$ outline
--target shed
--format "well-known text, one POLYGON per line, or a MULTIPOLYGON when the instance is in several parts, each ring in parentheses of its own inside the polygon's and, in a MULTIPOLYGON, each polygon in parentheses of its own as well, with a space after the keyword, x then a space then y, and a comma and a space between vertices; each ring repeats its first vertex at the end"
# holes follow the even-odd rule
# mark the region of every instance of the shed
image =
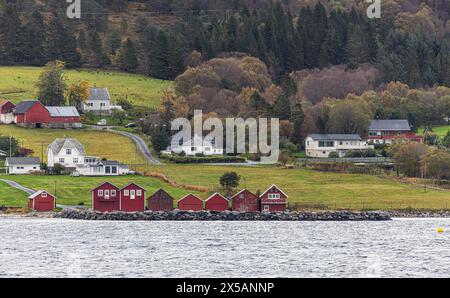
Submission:
POLYGON ((184 197, 178 201, 178 209, 188 211, 199 211, 203 210, 203 201, 198 197, 192 194, 189 194, 184 197))
POLYGON ((120 210, 120 203, 119 188, 111 183, 105 182, 92 190, 92 206, 94 211, 105 212, 111 212, 120 210))
POLYGON ((229 202, 227 198, 218 193, 215 193, 205 200, 205 208, 206 210, 215 211, 225 211, 229 209, 229 202))
POLYGON ((259 200, 258 196, 246 189, 244 189, 238 193, 231 198, 232 202, 232 211, 247 212, 258 212, 260 211, 260 207, 259 200))
POLYGON ((131 183, 121 189, 120 190, 120 211, 129 212, 141 212, 145 211, 146 192, 144 188, 134 183, 131 183))
POLYGON ((162 189, 157 190, 153 195, 148 198, 148 210, 157 211, 170 211, 174 209, 173 207, 173 203, 174 199, 167 192, 162 189))
POLYGON ((277 186, 275 184, 270 187, 260 196, 261 204, 261 211, 264 212, 282 212, 286 211, 286 208, 288 196, 277 186))
POLYGON ((56 197, 51 194, 43 190, 40 190, 35 193, 29 196, 28 207, 33 210, 35 211, 42 212, 48 212, 53 211, 56 207, 56 197))

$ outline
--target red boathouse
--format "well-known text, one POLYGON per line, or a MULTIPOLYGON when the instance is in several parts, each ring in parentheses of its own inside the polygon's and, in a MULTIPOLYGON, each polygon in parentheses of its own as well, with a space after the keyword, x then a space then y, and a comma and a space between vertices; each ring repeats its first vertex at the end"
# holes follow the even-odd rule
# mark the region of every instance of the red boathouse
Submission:
POLYGON ((287 200, 288 196, 278 187, 275 185, 273 185, 270 187, 260 196, 261 212, 282 212, 286 211, 287 200))
POLYGON ((120 210, 119 188, 109 182, 105 182, 96 188, 92 190, 92 207, 94 211, 105 212, 111 212, 120 210))
POLYGON ((215 211, 224 211, 229 210, 229 201, 225 197, 218 193, 216 193, 212 195, 205 201, 205 208, 206 210, 215 211))
POLYGON ((129 212, 141 212, 145 211, 146 192, 145 189, 134 183, 130 183, 130 184, 126 186, 120 190, 120 211, 129 212))
POLYGON ((35 211, 42 212, 48 212, 53 211, 56 207, 56 197, 47 192, 43 190, 41 190, 37 192, 28 197, 29 201, 28 202, 28 207, 33 210, 35 211))
POLYGON ((162 189, 160 189, 148 198, 148 210, 155 211, 171 211, 174 209, 173 204, 173 199, 167 192, 162 189))
POLYGON ((248 190, 244 189, 235 195, 231 198, 232 204, 232 210, 234 211, 245 212, 259 212, 260 210, 259 198, 248 190))
POLYGON ((188 194, 188 195, 184 197, 178 201, 178 207, 180 210, 191 211, 199 211, 203 210, 203 201, 199 198, 196 196, 192 194, 188 194))

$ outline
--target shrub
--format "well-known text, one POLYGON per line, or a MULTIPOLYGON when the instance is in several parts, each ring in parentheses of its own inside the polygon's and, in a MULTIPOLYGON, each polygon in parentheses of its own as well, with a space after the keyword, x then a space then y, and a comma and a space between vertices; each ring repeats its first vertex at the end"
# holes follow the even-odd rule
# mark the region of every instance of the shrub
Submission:
POLYGON ((328 157, 331 158, 339 158, 339 156, 337 152, 330 152, 328 157))

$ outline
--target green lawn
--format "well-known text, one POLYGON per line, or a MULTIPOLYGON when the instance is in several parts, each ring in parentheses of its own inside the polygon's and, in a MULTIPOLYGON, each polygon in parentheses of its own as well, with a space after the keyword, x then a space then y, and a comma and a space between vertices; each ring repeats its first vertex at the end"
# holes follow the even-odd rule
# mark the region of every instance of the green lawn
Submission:
POLYGON ((46 161, 47 150, 47 146, 57 138, 72 137, 80 141, 85 146, 86 154, 119 161, 128 164, 142 164, 144 161, 137 149, 133 141, 123 136, 116 134, 102 131, 80 130, 44 129, 36 129, 24 128, 13 125, 0 125, 0 135, 8 136, 11 132, 12 136, 19 140, 21 146, 33 149, 35 157, 41 157, 43 148, 44 161, 46 161))
MULTIPOLYGON (((434 133, 438 135, 439 137, 444 138, 446 135, 449 130, 450 132, 450 125, 445 126, 445 125, 443 126, 436 126, 432 128, 433 132, 434 133)), ((418 133, 423 136, 425 128, 420 128, 418 133)))
MULTIPOLYGON (((115 101, 121 98, 126 98, 135 105, 142 106, 153 107, 158 106, 162 96, 162 92, 164 89, 172 86, 172 82, 155 79, 141 75, 110 71, 94 70, 67 70, 66 74, 69 84, 77 81, 86 80, 93 86, 102 87, 108 87, 113 101, 115 101)), ((35 84, 42 69, 38 67, 0 67, 0 98, 6 98, 16 102, 27 99, 34 99, 36 96, 36 89, 35 84)))
POLYGON ((450 191, 425 190, 422 188, 408 184, 404 184, 392 179, 360 174, 345 174, 322 172, 304 169, 284 169, 272 167, 244 167, 201 165, 166 165, 157 167, 153 166, 148 167, 147 171, 160 172, 181 183, 198 185, 213 188, 218 188, 219 177, 224 173, 230 171, 235 171, 242 177, 240 187, 247 187, 253 191, 263 191, 274 183, 280 186, 289 196, 289 202, 307 205, 311 203, 318 204, 326 204, 331 208, 349 208, 360 209, 364 208, 379 209, 403 209, 408 207, 430 209, 437 209, 450 208, 450 191))
MULTIPOLYGON (((185 195, 191 192, 186 190, 172 187, 158 179, 146 177, 138 176, 104 177, 80 177, 58 176, 27 176, 0 176, 0 179, 7 179, 15 181, 26 187, 36 190, 44 189, 53 194, 56 192, 57 200, 57 204, 72 205, 77 205, 82 202, 87 206, 91 206, 91 190, 105 181, 109 181, 119 187, 123 187, 132 182, 136 183, 145 188, 147 192, 147 197, 160 188, 164 188, 168 193, 172 195, 176 201, 185 195)), ((0 181, 0 205, 15 206, 25 206, 27 202, 25 193, 12 188, 0 181)), ((192 192, 198 195, 200 193, 192 192)))

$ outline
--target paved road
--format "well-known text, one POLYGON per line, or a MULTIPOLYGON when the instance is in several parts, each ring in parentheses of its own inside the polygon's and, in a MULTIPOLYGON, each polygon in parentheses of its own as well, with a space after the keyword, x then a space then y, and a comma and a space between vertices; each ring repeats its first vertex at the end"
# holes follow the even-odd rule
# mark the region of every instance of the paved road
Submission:
MULTIPOLYGON (((27 188, 16 182, 11 180, 1 179, 0 180, 0 181, 4 182, 12 187, 25 192, 29 195, 31 195, 35 193, 36 191, 32 189, 28 188, 27 188)), ((57 208, 66 209, 74 209, 85 208, 82 206, 73 206, 63 205, 57 204, 56 206, 57 208)))
POLYGON ((158 159, 153 156, 144 140, 139 136, 131 133, 117 130, 116 129, 115 131, 113 126, 103 126, 89 125, 88 127, 92 129, 99 130, 105 130, 122 135, 129 138, 133 140, 144 157, 150 163, 157 165, 162 165, 162 164, 158 159))

